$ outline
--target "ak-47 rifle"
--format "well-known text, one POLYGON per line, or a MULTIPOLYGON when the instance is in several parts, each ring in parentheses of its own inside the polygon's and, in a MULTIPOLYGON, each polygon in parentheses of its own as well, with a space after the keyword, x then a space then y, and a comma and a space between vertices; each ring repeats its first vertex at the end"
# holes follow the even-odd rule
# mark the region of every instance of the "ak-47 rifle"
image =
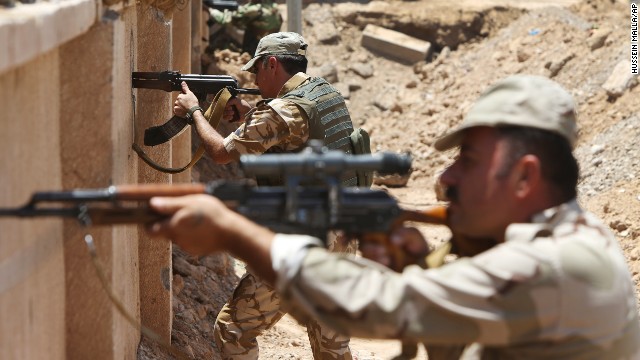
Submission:
POLYGON ((221 11, 227 10, 234 11, 238 9, 239 5, 237 1, 235 0, 203 0, 203 5, 204 5, 212 9, 215 9, 221 11))
MULTIPOLYGON (((164 71, 162 72, 132 72, 132 88, 154 89, 169 92, 178 91, 182 91, 181 82, 186 82, 189 88, 196 96, 200 102, 204 101, 209 94, 218 94, 222 89, 227 89, 232 97, 239 94, 254 95, 260 95, 259 89, 254 89, 240 88, 237 79, 228 75, 211 75, 189 74, 182 74, 178 71, 164 71)), ((174 116, 163 125, 151 127, 145 130, 144 139, 144 145, 149 146, 153 146, 161 144, 168 141, 173 137, 180 133, 189 123, 188 119, 176 116, 174 116)))
MULTIPOLYGON (((150 223, 161 218, 146 205, 151 198, 157 196, 179 196, 191 194, 208 194, 218 198, 231 208, 252 220, 277 232, 306 234, 325 239, 328 231, 338 230, 351 235, 366 234, 380 234, 380 239, 393 228, 409 221, 442 224, 446 224, 446 208, 436 207, 421 211, 403 209, 393 197, 383 190, 341 186, 340 179, 343 172, 349 170, 364 170, 382 173, 405 173, 411 169, 411 156, 388 153, 378 153, 370 155, 349 155, 339 151, 330 151, 315 144, 298 154, 242 155, 240 162, 245 174, 252 176, 281 175, 285 180, 285 186, 271 187, 257 187, 251 180, 237 181, 216 181, 205 184, 149 184, 113 186, 102 189, 77 189, 69 191, 36 192, 27 204, 21 207, 0 209, 0 216, 34 217, 45 216, 59 216, 76 218, 84 225, 106 225, 140 223, 150 223)), ((410 260, 400 258, 403 254, 398 254, 397 264, 406 264, 410 260)))

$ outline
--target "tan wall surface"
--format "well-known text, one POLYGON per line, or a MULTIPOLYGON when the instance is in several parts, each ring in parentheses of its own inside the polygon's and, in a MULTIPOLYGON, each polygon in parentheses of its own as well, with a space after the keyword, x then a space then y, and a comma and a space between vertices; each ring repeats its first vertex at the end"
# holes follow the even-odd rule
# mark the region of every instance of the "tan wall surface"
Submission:
MULTIPOLYGON (((190 8, 177 13, 175 31, 172 20, 159 11, 146 5, 117 4, 110 9, 98 3, 89 4, 84 0, 68 0, 56 15, 43 15, 46 21, 0 23, 0 40, 0 54, 16 46, 14 38, 4 36, 18 28, 27 42, 31 25, 35 41, 68 21, 73 21, 76 33, 70 40, 51 41, 52 48, 21 62, 9 59, 0 71, 0 125, 0 184, 6 191, 0 192, 0 208, 23 205, 33 192, 44 190, 68 190, 72 188, 102 188, 112 185, 153 182, 190 182, 189 172, 173 177, 151 169, 130 148, 135 139, 141 144, 144 130, 171 117, 171 94, 156 90, 131 90, 131 71, 161 71, 175 68, 190 73, 191 49, 190 8), (93 4, 99 13, 97 21, 87 9, 93 4), (181 44, 173 49, 172 35, 181 44)), ((94 237, 99 260, 103 264, 110 287, 129 313, 169 340, 171 331, 171 246, 169 242, 150 240, 140 226, 110 226, 82 228, 76 220, 45 219, 0 219, 0 359, 135 359, 140 334, 117 310, 110 301, 96 274, 83 238, 87 232, 94 237)), ((182 165, 190 159, 190 137, 187 132, 181 138, 161 146, 145 149, 153 159, 164 165, 182 165)))
MULTIPOLYGON (((30 220, 0 219, 0 320, 0 359, 65 359, 64 320, 65 299, 62 221, 57 219, 30 220)), ((0 125, 0 185, 4 190, 0 192, 0 206, 15 206, 24 205, 34 190, 55 190, 61 186, 60 177, 59 140, 58 51, 50 51, 12 71, 0 74, 0 125)))
MULTIPOLYGON (((191 1, 187 1, 184 8, 174 12, 173 16, 172 37, 172 55, 173 65, 171 69, 181 71, 182 74, 191 73, 191 1)), ((190 127, 179 136, 172 140, 172 166, 177 167, 181 167, 190 162, 191 156, 191 131, 190 127)), ((172 178, 173 183, 178 183, 191 182, 191 170, 189 169, 181 173, 173 175, 172 178)), ((173 94, 172 100, 176 98, 177 92, 173 94)))
MULTIPOLYGON (((172 316, 171 301, 171 243, 162 241, 152 241, 140 226, 139 235, 141 313, 142 323, 156 332, 166 341, 170 341, 172 316)), ((171 22, 159 11, 142 3, 137 7, 137 48, 136 59, 137 71, 166 71, 171 67, 171 22)), ((138 89, 136 101, 136 136, 141 145, 145 128, 157 125, 169 119, 172 115, 171 94, 158 90, 138 89)), ((138 168, 138 179, 140 183, 151 182, 171 182, 170 175, 159 172, 140 161, 138 168)), ((146 147, 145 151, 155 161, 164 166, 171 166, 171 142, 153 147, 146 147)))
MULTIPOLYGON (((127 53, 113 50, 126 47, 125 24, 120 20, 99 22, 85 34, 62 46, 60 52, 61 62, 60 77, 61 91, 61 131, 63 135, 61 140, 62 178, 64 188, 103 188, 112 185, 114 178, 130 180, 129 168, 118 162, 122 161, 122 155, 116 158, 116 154, 128 153, 131 129, 119 142, 112 132, 128 123, 125 109, 129 109, 132 100, 116 95, 122 93, 130 76, 128 66, 123 69, 121 64, 130 64, 127 53)), ((94 358, 97 354, 104 359, 122 359, 127 352, 131 359, 137 345, 136 330, 129 324, 125 322, 110 301, 97 276, 82 238, 88 230, 94 237, 100 261, 104 264, 107 277, 119 300, 124 301, 129 312, 137 316, 138 311, 137 294, 137 277, 122 276, 135 271, 136 261, 130 254, 137 254, 136 229, 132 227, 95 227, 84 229, 69 221, 65 226, 65 262, 67 269, 67 357, 75 359, 94 358)))
MULTIPOLYGON (((115 185, 136 183, 138 178, 138 155, 130 148, 134 138, 133 127, 133 105, 131 87, 131 72, 135 69, 133 60, 136 46, 136 35, 137 13, 135 7, 127 7, 123 12, 120 18, 114 22, 114 42, 113 85, 111 89, 111 96, 113 100, 111 106, 113 117, 111 123, 111 135, 113 159, 112 182, 115 185)), ((138 250, 139 242, 137 226, 118 226, 113 228, 112 269, 112 279, 115 291, 122 303, 131 309, 130 313, 140 319, 139 257, 138 250)), ((138 331, 130 324, 112 307, 114 322, 113 338, 115 344, 122 344, 114 349, 114 359, 135 359, 139 336, 138 331)))

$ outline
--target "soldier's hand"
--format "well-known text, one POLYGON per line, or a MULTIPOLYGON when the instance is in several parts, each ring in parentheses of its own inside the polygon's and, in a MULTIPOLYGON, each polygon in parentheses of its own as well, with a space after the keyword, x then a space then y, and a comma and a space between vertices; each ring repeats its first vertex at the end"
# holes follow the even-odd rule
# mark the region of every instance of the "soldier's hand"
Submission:
POLYGON ((361 237, 360 248, 363 257, 370 259, 397 271, 401 271, 405 267, 412 264, 416 264, 423 265, 425 257, 429 254, 429 248, 427 242, 422 235, 417 229, 409 227, 399 227, 390 234, 366 234, 361 237))
POLYGON ((150 200, 151 209, 167 218, 149 225, 148 230, 151 236, 168 238, 189 253, 196 255, 203 255, 226 250, 226 241, 234 236, 229 234, 228 224, 234 224, 233 218, 238 215, 230 210, 220 201, 214 197, 206 195, 190 195, 179 197, 155 197, 150 200))
POLYGON ((189 90, 187 83, 183 81, 181 84, 182 88, 182 93, 178 95, 174 103, 174 114, 181 117, 186 117, 188 110, 193 107, 199 105, 199 102, 197 98, 194 93, 189 90))
POLYGON ((229 122, 234 122, 243 120, 247 113, 250 111, 251 107, 249 103, 236 97, 232 97, 227 103, 224 110, 223 116, 223 120, 229 122))

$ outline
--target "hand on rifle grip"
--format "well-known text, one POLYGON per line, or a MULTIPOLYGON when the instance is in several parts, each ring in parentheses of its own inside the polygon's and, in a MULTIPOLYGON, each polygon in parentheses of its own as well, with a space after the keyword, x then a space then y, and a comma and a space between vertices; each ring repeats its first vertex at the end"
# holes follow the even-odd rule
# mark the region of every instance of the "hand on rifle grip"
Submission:
POLYGON ((389 234, 383 233, 374 233, 366 234, 361 237, 360 247, 363 257, 370 259, 388 267, 396 271, 402 271, 407 265, 416 264, 425 267, 424 261, 429 252, 429 249, 426 241, 420 232, 416 228, 402 227, 398 227, 389 234))
POLYGON ((236 106, 232 106, 234 114, 232 118, 231 122, 235 122, 240 121, 240 114, 237 107, 236 106))
POLYGON ((232 122, 236 122, 242 120, 242 115, 240 110, 240 106, 243 106, 242 102, 239 98, 235 97, 230 98, 225 108, 223 118, 225 121, 232 122))

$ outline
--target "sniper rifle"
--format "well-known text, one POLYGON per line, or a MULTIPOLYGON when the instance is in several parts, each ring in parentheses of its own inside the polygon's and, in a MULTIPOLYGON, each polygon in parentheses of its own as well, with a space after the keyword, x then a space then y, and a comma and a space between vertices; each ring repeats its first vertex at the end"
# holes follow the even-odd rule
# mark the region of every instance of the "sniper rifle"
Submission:
POLYGON ((83 225, 104 225, 150 223, 162 218, 148 207, 148 201, 155 196, 181 196, 191 194, 207 194, 217 197, 230 208, 256 222, 277 232, 307 234, 326 240, 328 231, 336 230, 355 236, 366 233, 369 240, 383 242, 396 257, 393 268, 399 269, 421 259, 407 259, 385 242, 387 233, 395 227, 409 221, 446 225, 446 207, 438 206, 420 211, 401 208, 396 200, 385 191, 367 188, 343 187, 340 183, 341 174, 348 170, 376 171, 381 174, 398 173, 407 173, 412 165, 410 156, 383 152, 369 155, 351 155, 335 150, 328 150, 316 143, 297 154, 279 154, 243 155, 240 160, 241 167, 248 176, 263 176, 278 175, 284 178, 285 186, 256 186, 252 180, 216 181, 207 183, 179 184, 139 184, 112 186, 101 189, 76 189, 68 191, 36 192, 25 206, 14 208, 0 208, 0 216, 27 217, 55 216, 75 218, 83 225))

